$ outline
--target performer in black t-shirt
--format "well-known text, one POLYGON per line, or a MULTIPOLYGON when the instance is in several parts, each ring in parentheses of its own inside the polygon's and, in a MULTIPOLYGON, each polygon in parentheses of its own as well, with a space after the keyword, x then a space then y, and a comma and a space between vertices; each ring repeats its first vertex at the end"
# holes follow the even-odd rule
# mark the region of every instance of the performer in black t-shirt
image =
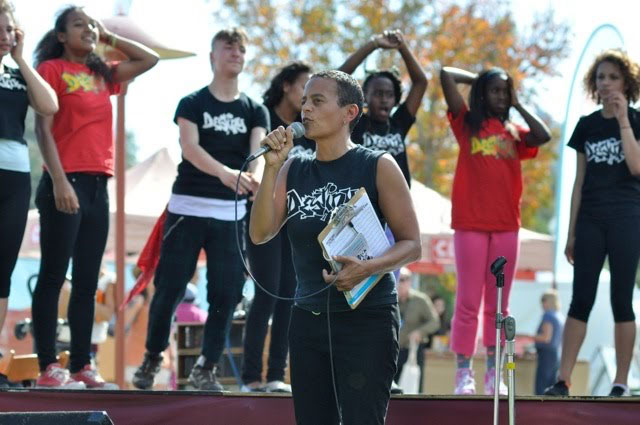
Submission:
MULTIPOLYGON (((152 387, 154 376, 159 370, 163 352, 168 345, 171 323, 175 310, 195 269, 200 251, 204 248, 207 258, 207 298, 209 305, 209 313, 204 332, 202 353, 189 375, 189 383, 199 390, 223 390, 216 377, 216 366, 223 351, 225 338, 230 326, 233 312, 240 299, 244 280, 244 272, 240 255, 236 248, 235 195, 236 182, 245 158, 257 149, 269 126, 268 111, 238 90, 238 77, 243 68, 247 38, 245 31, 236 27, 218 32, 212 40, 211 62, 214 73, 213 81, 207 86, 187 96, 180 101, 174 119, 179 127, 183 160, 178 167, 178 175, 172 189, 164 231, 162 246, 154 283, 156 289, 150 307, 145 356, 143 362, 134 375, 133 384, 139 388, 146 389, 152 387)), ((248 173, 242 173, 238 193, 241 199, 238 205, 238 227, 244 230, 243 221, 246 210, 246 195, 258 186, 252 175, 256 165, 254 161, 248 173)))
MULTIPOLYGON (((51 88, 23 58, 24 38, 24 31, 17 27, 12 6, 9 2, 2 0, 0 4, 0 332, 6 318, 12 273, 16 263, 26 224, 31 191, 29 154, 24 135, 26 113, 30 104, 38 114, 48 116, 55 114, 58 109, 57 97, 51 88), (11 68, 2 63, 9 54, 19 67, 11 68)), ((7 383, 3 374, 0 378, 0 387, 7 383)))
POLYGON ((361 115, 364 95, 357 82, 349 75, 339 71, 325 71, 312 76, 305 88, 302 104, 302 116, 307 136, 316 142, 316 157, 300 156, 286 159, 293 145, 292 131, 280 127, 272 132, 262 141, 273 149, 265 156, 266 167, 254 204, 250 225, 250 237, 256 243, 264 243, 276 235, 286 220, 298 285, 289 330, 291 376, 297 424, 337 424, 342 417, 344 424, 383 424, 390 395, 390 387, 396 369, 399 318, 394 280, 390 272, 420 257, 419 228, 409 191, 400 169, 390 155, 352 144, 350 134, 361 115), (333 274, 321 251, 317 236, 326 225, 334 208, 348 201, 361 186, 365 188, 381 223, 387 222, 397 237, 397 243, 380 257, 365 261, 352 257, 334 257, 344 266, 339 273, 333 274), (382 278, 355 310, 351 310, 342 293, 373 274, 384 274, 382 278))
POLYGON ((390 153, 398 163, 409 186, 411 178, 405 146, 405 137, 415 121, 417 112, 428 84, 425 74, 414 55, 408 48, 402 33, 397 31, 388 31, 377 35, 351 55, 339 69, 350 74, 377 48, 398 50, 407 68, 411 81, 411 88, 405 100, 401 104, 402 92, 400 80, 394 71, 390 70, 377 71, 369 74, 363 84, 365 100, 368 110, 362 117, 354 129, 351 138, 353 142, 372 149, 385 151, 390 153), (392 109, 397 106, 395 113, 391 113, 392 109))
MULTIPOLYGON (((291 392, 291 387, 284 380, 288 349, 287 333, 291 312, 291 301, 278 300, 256 287, 255 294, 246 322, 245 331, 242 379, 244 383, 243 391, 291 392), (271 318, 268 369, 266 376, 266 385, 262 384, 263 350, 270 317, 271 318)), ((296 283, 289 242, 286 238, 286 224, 277 235, 267 243, 262 245, 253 244, 247 237, 247 250, 251 271, 260 285, 270 292, 285 298, 293 297, 296 283)), ((286 127, 295 121, 300 121, 300 113, 302 94, 311 72, 311 66, 303 62, 292 62, 279 70, 264 95, 264 105, 268 108, 271 122, 273 128, 286 127)), ((294 139, 294 146, 288 156, 315 155, 315 142, 304 137, 294 139)))
POLYGON ((611 275, 611 303, 613 312, 617 368, 610 396, 630 395, 627 380, 635 343, 636 327, 632 303, 636 272, 640 255, 640 146, 638 140, 640 136, 640 113, 629 105, 640 98, 640 66, 620 50, 608 50, 598 55, 584 78, 585 89, 597 103, 602 103, 602 108, 580 119, 568 144, 577 151, 576 176, 572 196, 569 229, 565 255, 574 268, 573 295, 564 330, 561 363, 557 382, 545 391, 545 395, 568 395, 571 374, 586 333, 587 322, 596 296, 600 272, 607 256, 611 275))

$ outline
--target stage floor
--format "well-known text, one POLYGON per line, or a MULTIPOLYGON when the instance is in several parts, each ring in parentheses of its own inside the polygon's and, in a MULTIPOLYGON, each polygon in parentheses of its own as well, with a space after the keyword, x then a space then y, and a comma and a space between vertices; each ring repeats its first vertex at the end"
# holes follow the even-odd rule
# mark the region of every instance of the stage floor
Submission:
MULTIPOLYGON (((219 424, 224 425, 295 425, 291 396, 287 395, 177 391, 168 392, 152 391, 22 390, 0 390, 0 412, 66 411, 105 410, 115 425, 162 425, 166 424, 191 425, 219 424)), ((521 425, 602 425, 608 423, 618 425, 636 425, 640 423, 640 398, 569 397, 559 398, 533 397, 518 397, 516 401, 516 424, 521 425)), ((493 398, 484 396, 394 396, 391 401, 386 425, 430 424, 439 425, 491 425, 493 421, 493 398)), ((501 424, 508 424, 507 401, 505 397, 501 401, 501 424)))

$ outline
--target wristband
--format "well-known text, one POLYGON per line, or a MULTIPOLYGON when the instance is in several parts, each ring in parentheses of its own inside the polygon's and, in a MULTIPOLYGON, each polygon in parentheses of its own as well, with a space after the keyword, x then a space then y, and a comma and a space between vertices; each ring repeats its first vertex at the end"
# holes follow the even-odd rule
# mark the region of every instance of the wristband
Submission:
POLYGON ((115 35, 111 34, 113 35, 108 36, 110 37, 110 45, 114 48, 115 48, 117 39, 116 39, 115 35))

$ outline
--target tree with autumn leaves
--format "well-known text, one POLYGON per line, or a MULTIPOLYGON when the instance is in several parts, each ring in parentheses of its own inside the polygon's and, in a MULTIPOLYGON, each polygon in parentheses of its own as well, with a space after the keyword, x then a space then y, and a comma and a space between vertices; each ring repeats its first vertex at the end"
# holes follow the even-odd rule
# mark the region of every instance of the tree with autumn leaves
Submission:
MULTIPOLYGON (((450 195, 458 148, 446 118, 446 109, 439 83, 435 80, 441 66, 453 66, 477 72, 485 67, 498 66, 506 70, 514 79, 520 97, 525 100, 535 97, 535 84, 545 77, 557 75, 556 65, 568 55, 569 29, 567 24, 555 21, 552 9, 534 18, 527 28, 516 27, 508 2, 499 0, 468 0, 464 5, 450 0, 371 0, 360 2, 340 2, 333 0, 310 0, 284 3, 273 0, 223 0, 223 6, 218 13, 218 18, 246 27, 252 40, 251 48, 255 49, 254 59, 246 65, 256 84, 266 85, 276 68, 291 60, 307 60, 317 69, 337 67, 349 55, 373 35, 388 29, 400 29, 404 34, 407 43, 427 73, 430 83, 415 124, 409 135, 408 154, 413 177, 446 196, 450 195)), ((557 136, 553 142, 542 147, 536 160, 523 162, 524 187, 522 217, 524 227, 548 232, 547 224, 553 213, 554 179, 553 172, 557 146, 557 136)), ((390 68, 402 62, 394 51, 379 51, 363 65, 367 70, 390 68)), ((401 69, 401 74, 408 78, 406 70, 401 69)), ((546 122, 554 127, 549 116, 546 122)), ((560 135, 556 127, 554 135, 560 135)))

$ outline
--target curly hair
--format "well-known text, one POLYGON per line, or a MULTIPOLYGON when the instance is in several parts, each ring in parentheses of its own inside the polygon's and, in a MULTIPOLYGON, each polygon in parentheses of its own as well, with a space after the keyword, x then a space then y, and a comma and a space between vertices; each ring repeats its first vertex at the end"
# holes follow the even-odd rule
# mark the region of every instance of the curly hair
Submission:
MULTIPOLYGON (((484 121, 490 117, 488 104, 486 94, 488 84, 495 78, 509 78, 509 75, 501 68, 495 67, 482 71, 473 81, 469 95, 469 111, 465 117, 465 121, 471 130, 471 134, 477 134, 481 128, 484 121)), ((508 108, 504 115, 497 118, 504 122, 508 121, 508 108)), ((512 102, 509 98, 509 104, 512 102)))
POLYGON ((625 96, 630 103, 637 101, 640 97, 640 66, 630 58, 626 52, 620 49, 609 49, 602 52, 597 56, 587 72, 584 78, 583 82, 585 90, 594 101, 599 104, 601 100, 597 92, 596 84, 597 72, 599 65, 604 62, 608 62, 617 65, 623 77, 624 81, 625 96))
POLYGON ((272 79, 269 87, 265 92, 263 96, 264 105, 270 108, 277 106, 282 100, 284 96, 284 92, 283 88, 285 83, 292 84, 296 81, 300 74, 312 72, 312 67, 308 63, 301 61, 294 61, 281 68, 274 78, 272 79))
MULTIPOLYGON (((82 8, 74 5, 63 8, 58 14, 55 21, 54 28, 47 32, 39 42, 34 53, 36 66, 45 61, 62 57, 64 52, 64 44, 58 40, 58 34, 66 32, 67 21, 69 16, 72 12, 82 10, 82 8)), ((95 53, 92 52, 87 56, 85 64, 92 72, 99 75, 108 83, 113 83, 113 69, 108 65, 95 53)))
POLYGON ((14 14, 15 12, 15 8, 12 3, 6 0, 0 0, 0 14, 4 14, 8 15, 15 25, 17 22, 14 14))
POLYGON ((377 78, 386 78, 390 80, 393 85, 395 101, 395 105, 399 104, 401 99, 402 92, 401 82, 396 70, 383 70, 379 71, 376 71, 369 73, 363 83, 363 92, 366 94, 372 82, 377 78))
POLYGON ((364 101, 364 95, 362 89, 356 80, 350 75, 338 70, 327 70, 313 74, 310 79, 319 78, 331 80, 335 82, 337 86, 338 106, 343 107, 347 105, 354 104, 358 107, 358 114, 356 118, 349 123, 350 130, 352 131, 361 117, 364 101))

